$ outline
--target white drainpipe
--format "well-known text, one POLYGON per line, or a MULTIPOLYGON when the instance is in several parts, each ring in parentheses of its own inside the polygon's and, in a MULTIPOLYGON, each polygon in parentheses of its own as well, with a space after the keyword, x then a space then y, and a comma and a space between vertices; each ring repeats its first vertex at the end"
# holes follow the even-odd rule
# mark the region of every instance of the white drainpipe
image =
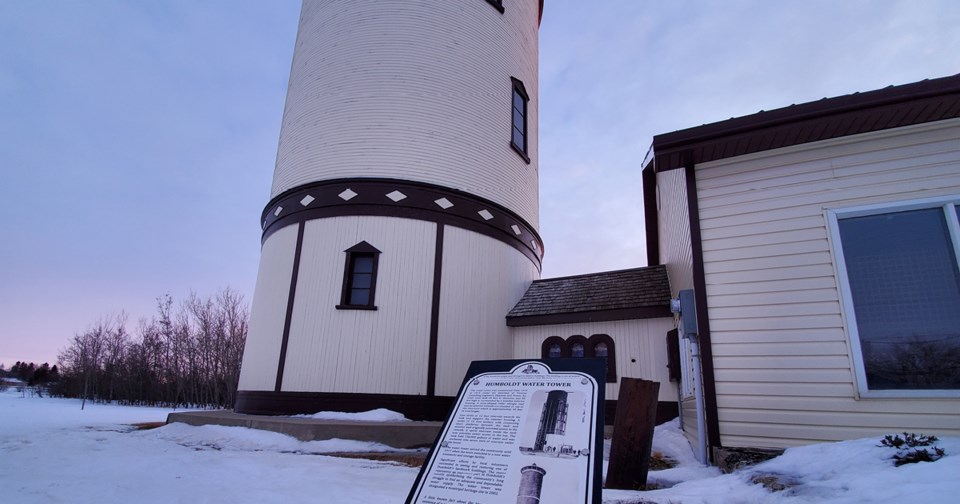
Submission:
POLYGON ((696 409, 696 414, 698 437, 698 460, 704 464, 708 464, 705 419, 703 392, 701 384, 702 379, 699 347, 698 338, 695 337, 690 339, 694 371, 694 386, 696 409))

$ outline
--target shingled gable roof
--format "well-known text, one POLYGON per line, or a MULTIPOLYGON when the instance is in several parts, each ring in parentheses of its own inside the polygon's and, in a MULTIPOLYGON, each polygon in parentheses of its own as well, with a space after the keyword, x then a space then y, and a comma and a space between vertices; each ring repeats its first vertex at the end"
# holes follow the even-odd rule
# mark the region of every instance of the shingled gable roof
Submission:
POLYGON ((506 316, 508 326, 521 326, 651 318, 672 316, 669 307, 671 293, 665 266, 655 266, 539 280, 534 281, 517 304, 506 316))
POLYGON ((768 150, 857 134, 960 117, 960 74, 934 79, 804 103, 659 135, 653 138, 654 170, 658 172, 768 150))

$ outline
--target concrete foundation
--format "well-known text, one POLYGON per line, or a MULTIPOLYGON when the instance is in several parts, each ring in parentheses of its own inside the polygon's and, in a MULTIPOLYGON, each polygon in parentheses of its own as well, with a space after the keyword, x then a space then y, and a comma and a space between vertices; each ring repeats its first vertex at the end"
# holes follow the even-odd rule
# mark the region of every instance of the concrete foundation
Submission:
POLYGON ((403 422, 379 422, 349 421, 239 414, 229 410, 199 411, 169 413, 166 423, 179 422, 194 426, 211 425, 237 426, 265 430, 289 435, 303 441, 331 439, 335 438, 377 442, 399 449, 429 447, 436 439, 442 426, 442 422, 409 421, 403 422))

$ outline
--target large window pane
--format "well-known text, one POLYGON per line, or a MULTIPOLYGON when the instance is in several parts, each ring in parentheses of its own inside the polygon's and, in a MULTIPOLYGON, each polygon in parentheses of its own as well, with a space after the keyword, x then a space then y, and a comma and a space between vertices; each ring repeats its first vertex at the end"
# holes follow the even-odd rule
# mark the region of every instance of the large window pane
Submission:
POLYGON ((960 389, 960 276, 943 209, 936 208, 843 219, 839 220, 839 228, 858 329, 868 387, 875 390, 890 389, 960 389))

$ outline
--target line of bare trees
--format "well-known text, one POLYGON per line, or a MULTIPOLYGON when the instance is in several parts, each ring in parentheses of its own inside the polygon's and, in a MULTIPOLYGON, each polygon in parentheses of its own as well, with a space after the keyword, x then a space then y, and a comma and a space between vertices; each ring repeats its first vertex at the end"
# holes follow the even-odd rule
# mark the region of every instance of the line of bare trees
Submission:
POLYGON ((171 406, 232 407, 235 401, 241 361, 248 325, 248 308, 239 294, 228 288, 205 300, 193 294, 175 308, 173 299, 167 294, 157 299, 157 314, 149 320, 141 319, 134 333, 127 332, 127 314, 112 315, 102 318, 81 333, 76 334, 58 356, 61 380, 49 390, 51 394, 88 400, 126 404, 171 406))

